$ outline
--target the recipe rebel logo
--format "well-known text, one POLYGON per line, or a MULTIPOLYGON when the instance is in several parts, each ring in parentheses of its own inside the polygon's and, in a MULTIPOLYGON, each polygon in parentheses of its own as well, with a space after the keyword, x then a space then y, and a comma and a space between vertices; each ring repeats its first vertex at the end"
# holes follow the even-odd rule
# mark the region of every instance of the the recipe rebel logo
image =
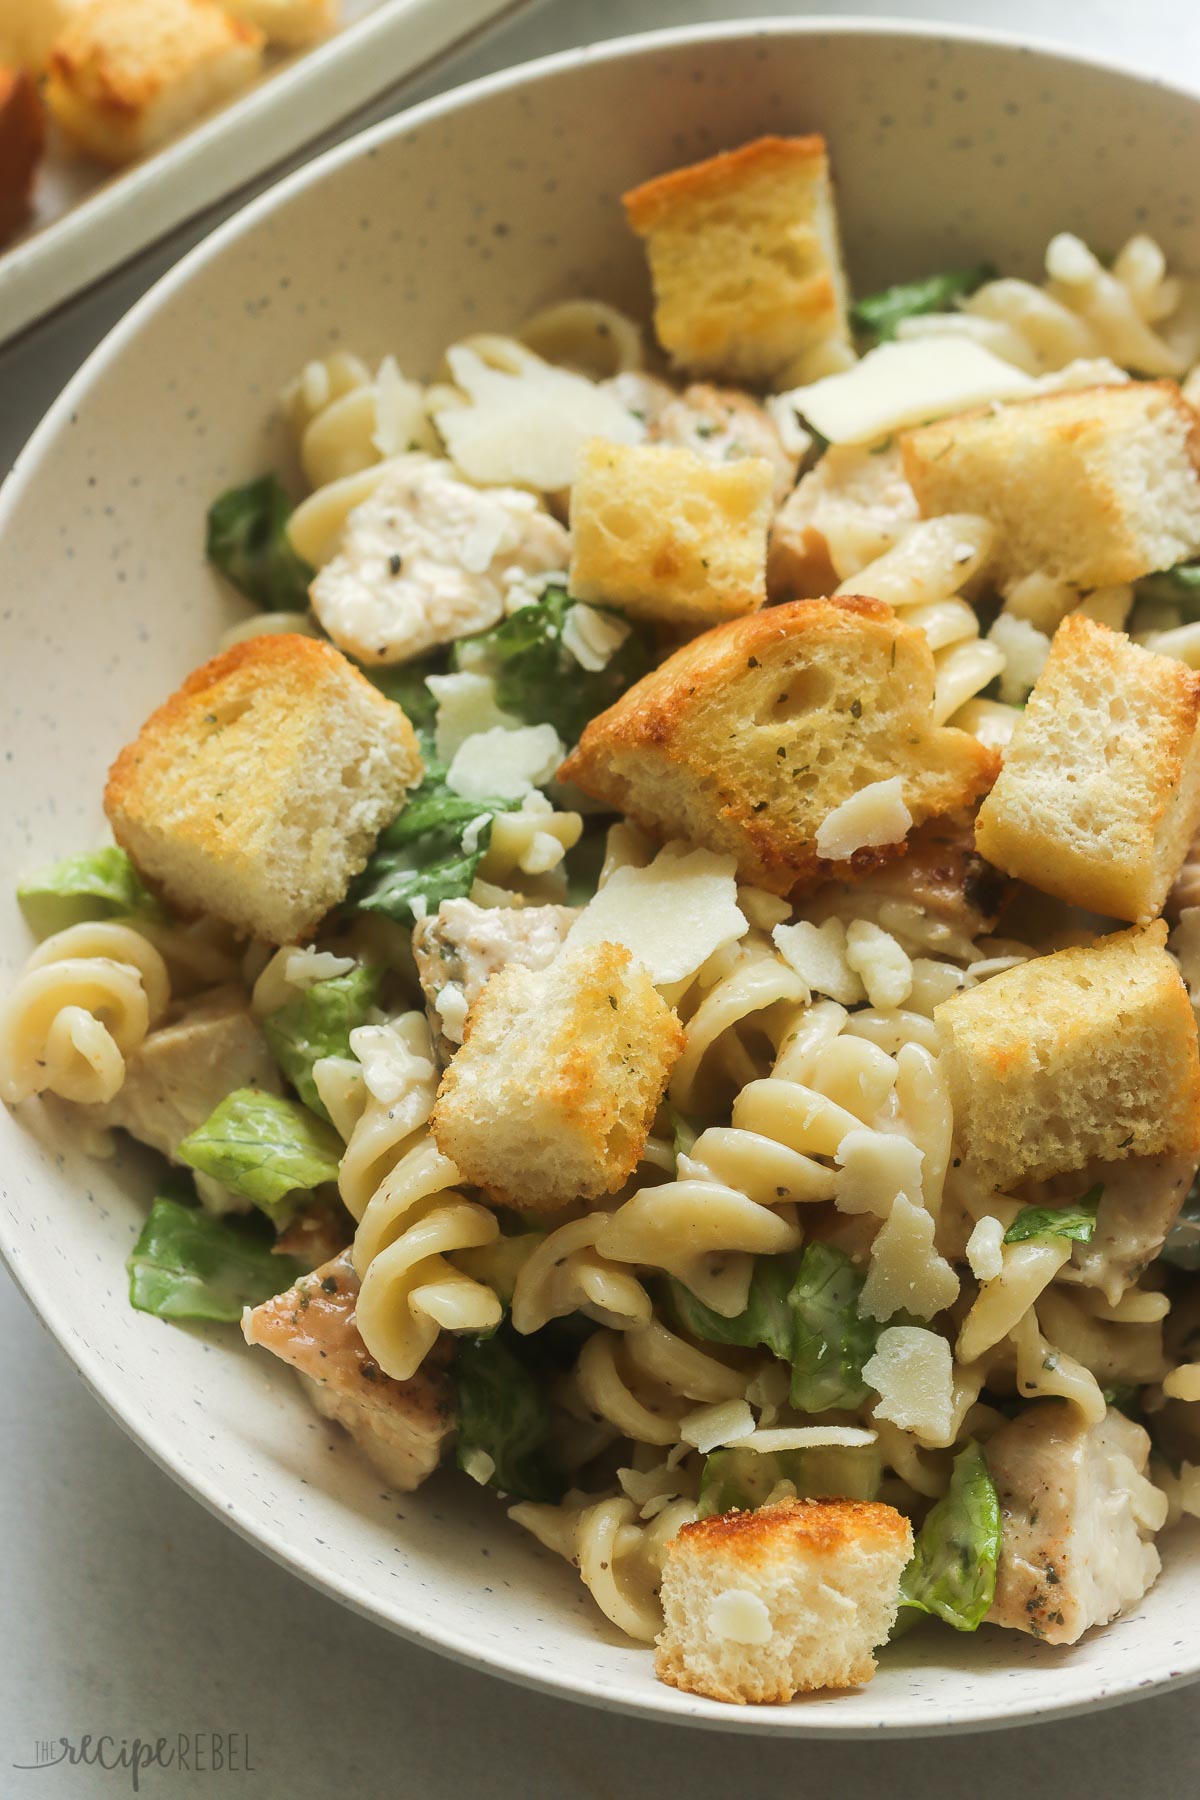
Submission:
POLYGON ((33 1760, 12 1761, 13 1770, 36 1771, 57 1767, 85 1767, 128 1773, 133 1794, 140 1793, 142 1776, 151 1770, 219 1776, 253 1774, 257 1770, 252 1758, 249 1735, 243 1732, 199 1731, 158 1735, 153 1738, 119 1737, 106 1733, 87 1733, 74 1737, 60 1736, 36 1740, 33 1760))

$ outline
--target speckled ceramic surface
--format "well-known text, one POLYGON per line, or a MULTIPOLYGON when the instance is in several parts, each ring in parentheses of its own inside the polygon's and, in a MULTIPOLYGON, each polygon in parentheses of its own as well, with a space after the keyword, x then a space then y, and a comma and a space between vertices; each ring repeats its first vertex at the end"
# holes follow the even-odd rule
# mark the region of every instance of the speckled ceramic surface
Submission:
MULTIPOLYGON (((29 446, 0 501, 0 817, 0 979, 22 960, 30 943, 10 893, 18 871, 97 841, 106 763, 239 610, 203 565, 203 513, 214 493, 279 459, 273 396, 304 360, 340 342, 425 372, 455 333, 515 323, 536 304, 582 291, 645 307, 641 255, 624 231, 616 196, 636 180, 765 130, 823 130, 832 142, 850 261, 860 287, 987 255, 1006 269, 1032 272, 1048 235, 1068 225, 1103 249, 1145 224, 1175 260, 1200 269, 1195 170, 1200 166, 1200 99, 1052 54, 907 29, 825 26, 812 21, 643 40, 518 71, 430 104, 336 151, 266 197, 193 253, 96 352, 29 446)), ((1135 1615, 1065 1652, 985 1629, 972 1639, 932 1631, 905 1639, 867 1690, 776 1709, 726 1709, 656 1685, 647 1653, 615 1638, 567 1568, 507 1525, 498 1506, 464 1482, 442 1476, 415 1497, 389 1496, 266 1356, 250 1356, 231 1331, 175 1328, 128 1310, 122 1264, 138 1228, 148 1176, 134 1157, 99 1166, 49 1136, 35 1107, 0 1121, 0 1240, 18 1282, 95 1392, 164 1468, 280 1562, 382 1624, 506 1676, 608 1706, 729 1728, 832 1735, 965 1728, 1079 1709, 1200 1673, 1200 1533, 1168 1540, 1166 1573, 1135 1615)))

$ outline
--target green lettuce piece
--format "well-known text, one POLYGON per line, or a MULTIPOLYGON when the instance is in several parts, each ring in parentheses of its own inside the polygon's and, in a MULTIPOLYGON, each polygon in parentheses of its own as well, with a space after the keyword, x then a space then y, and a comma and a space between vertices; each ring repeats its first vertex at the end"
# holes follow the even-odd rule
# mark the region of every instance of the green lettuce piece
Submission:
MULTIPOLYGON (((562 642, 563 628, 575 603, 562 587, 548 587, 537 602, 520 608, 495 629, 463 641, 454 648, 455 667, 481 671, 494 677, 498 707, 529 725, 550 723, 567 743, 575 743, 590 720, 610 706, 652 667, 653 660, 646 641, 634 627, 603 669, 594 672, 583 669, 562 642)), ((611 615, 625 625, 630 623, 618 614, 611 615)))
POLYGON ((403 665, 363 667, 362 672, 385 696, 401 706, 417 734, 428 774, 432 765, 438 764, 434 744, 438 703, 427 685, 428 676, 444 672, 449 658, 443 650, 403 665))
POLYGON ((249 1221, 220 1220, 172 1198, 157 1198, 127 1261, 130 1302, 135 1309, 164 1318, 237 1322, 245 1305, 256 1305, 289 1287, 305 1272, 306 1265, 299 1259, 273 1253, 270 1240, 249 1221))
POLYGON ((1169 570, 1153 573, 1136 582, 1136 595, 1141 599, 1167 602, 1180 607, 1186 620, 1200 619, 1200 563, 1186 563, 1169 570))
POLYGON ((788 1301, 793 1317, 791 1404, 800 1411, 811 1412, 860 1407, 873 1391, 863 1378, 863 1367, 873 1354, 881 1326, 873 1320, 860 1317, 857 1304, 865 1278, 841 1250, 815 1241, 806 1248, 788 1301))
POLYGON ((64 859, 32 875, 18 885, 17 898, 31 927, 42 937, 84 921, 121 916, 166 920, 169 914, 144 885, 126 851, 114 846, 64 859))
POLYGON ((949 1488, 926 1517, 918 1535, 913 1556, 901 1578, 901 1608, 933 1614, 960 1631, 975 1631, 993 1603, 1001 1541, 1001 1513, 997 1494, 983 1449, 972 1441, 955 1457, 949 1488))
POLYGON ((303 993, 264 1020, 262 1028, 270 1049, 286 1078, 294 1086, 303 1104, 325 1121, 330 1117, 319 1095, 311 1072, 316 1061, 329 1056, 351 1057, 349 1033, 364 1023, 379 994, 383 971, 370 965, 359 965, 344 974, 312 984, 303 993))
POLYGON ((466 799, 448 788, 440 767, 429 773, 394 821, 380 835, 374 853, 350 890, 346 904, 352 909, 379 912, 399 923, 412 924, 419 916, 436 911, 443 900, 467 896, 490 840, 492 820, 497 813, 519 809, 520 801, 495 797, 481 800, 466 799), (463 833, 482 816, 487 820, 476 833, 473 849, 463 849, 463 833))
POLYGON ((245 485, 227 490, 210 506, 207 522, 206 554, 209 560, 240 593, 263 609, 273 611, 305 611, 308 605, 308 589, 315 572, 293 549, 287 529, 293 505, 276 475, 271 473, 245 485))
POLYGON ((670 1302, 680 1325, 694 1336, 710 1342, 754 1348, 762 1345, 783 1361, 791 1360, 794 1328, 788 1294, 798 1267, 794 1256, 758 1257, 754 1265, 746 1307, 734 1317, 724 1317, 702 1303, 681 1282, 669 1277, 670 1302))
POLYGON ((486 1338, 465 1338, 458 1341, 455 1369, 458 1402, 457 1465, 489 1487, 520 1499, 543 1501, 560 1500, 566 1483, 555 1467, 551 1448, 551 1417, 543 1389, 526 1360, 521 1342, 508 1328, 486 1338))
POLYGON ((851 320, 857 331, 879 343, 893 339, 900 321, 920 315, 951 310, 955 301, 970 295, 986 282, 995 278, 998 271, 991 264, 983 263, 970 268, 946 271, 913 281, 894 285, 876 294, 862 298, 851 306, 851 320))
POLYGON ((831 1446, 802 1450, 760 1453, 735 1447, 715 1451, 706 1458, 702 1474, 698 1508, 700 1518, 733 1510, 752 1510, 763 1504, 780 1481, 791 1481, 798 1497, 826 1497, 870 1500, 877 1497, 881 1483, 881 1458, 873 1445, 860 1448, 831 1446))
POLYGON ((1158 1259, 1174 1267, 1188 1271, 1200 1270, 1200 1175, 1194 1182, 1168 1234, 1158 1259))
POLYGON ((179 1159, 252 1202, 278 1224, 284 1223, 297 1210, 293 1194, 336 1179, 343 1146, 335 1131, 298 1102, 243 1087, 228 1094, 207 1120, 179 1145, 179 1159))
POLYGON ((1032 1205, 1022 1208, 1005 1234, 1003 1241, 1006 1245, 1023 1243, 1038 1239, 1058 1237, 1083 1243, 1089 1242, 1095 1231, 1099 1203, 1104 1191, 1102 1185, 1096 1185, 1071 1205, 1060 1208, 1040 1208, 1032 1205))

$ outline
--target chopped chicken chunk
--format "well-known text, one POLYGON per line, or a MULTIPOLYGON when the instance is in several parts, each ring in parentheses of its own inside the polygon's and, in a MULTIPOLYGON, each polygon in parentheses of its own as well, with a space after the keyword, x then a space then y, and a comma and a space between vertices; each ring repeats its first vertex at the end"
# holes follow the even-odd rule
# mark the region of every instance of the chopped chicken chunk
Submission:
POLYGON ((774 497, 778 505, 794 487, 800 458, 787 452, 777 426, 763 407, 746 393, 705 384, 693 384, 663 407, 650 426, 651 440, 685 447, 707 461, 720 463, 747 457, 761 457, 770 463, 775 474, 774 497))
POLYGON ((1097 1212, 1096 1228, 1089 1242, 1074 1244, 1072 1257, 1083 1285, 1101 1289, 1113 1305, 1159 1253, 1190 1189, 1197 1167, 1197 1157, 1162 1154, 1110 1162, 1092 1161, 1084 1171, 1040 1185, 1035 1194, 1022 1196, 1036 1204, 1061 1204, 1098 1185, 1103 1189, 1097 1212))
POLYGON ((356 1326, 355 1311, 360 1283, 347 1253, 301 1278, 293 1287, 245 1314, 242 1327, 247 1343, 264 1347, 296 1369, 316 1410, 344 1427, 381 1475, 403 1492, 417 1488, 437 1466, 454 1428, 453 1388, 444 1363, 436 1354, 412 1378, 401 1382, 385 1375, 369 1354, 356 1326))
POLYGON ((535 972, 551 964, 579 912, 576 908, 552 905, 517 908, 483 908, 464 898, 444 901, 436 914, 418 922, 412 936, 413 952, 439 1054, 447 1061, 462 1040, 466 1013, 492 974, 511 962, 535 972))
POLYGON ((1063 1401, 1045 1399, 1026 1408, 991 1437, 986 1449, 1002 1512, 1002 1541, 995 1600, 987 1618, 992 1622, 1058 1644, 1073 1644, 1092 1626, 1105 1624, 1137 1602, 1156 1579, 1161 1562, 1149 1535, 1165 1522, 1166 1498, 1144 1476, 1151 1442, 1144 1430, 1111 1407, 1103 1421, 1089 1428, 1078 1409, 1063 1401))
POLYGON ((123 1129, 173 1160, 180 1142, 205 1121, 227 1095, 239 1087, 257 1087, 274 1094, 283 1091, 279 1071, 265 1041, 239 990, 217 989, 199 1004, 189 1005, 182 1017, 151 1032, 127 1058, 124 1084, 105 1107, 88 1109, 96 1123, 123 1129))
POLYGON ((567 532, 525 491, 507 487, 477 488, 461 479, 450 463, 420 455, 397 458, 368 498, 350 512, 337 554, 319 570, 310 589, 314 612, 331 638, 343 650, 369 665, 401 663, 435 646, 492 627, 504 614, 508 595, 526 593, 530 576, 565 568, 570 553, 567 532))
POLYGON ((843 882, 830 882, 805 903, 804 916, 819 925, 827 917, 845 918, 848 896, 856 917, 877 924, 898 936, 908 949, 965 960, 971 955, 974 939, 994 927, 1010 883, 974 851, 971 824, 947 818, 934 819, 910 835, 906 854, 855 881, 852 887, 843 882))
POLYGON ((274 1248, 277 1253, 296 1257, 313 1269, 334 1259, 348 1247, 354 1235, 355 1221, 346 1208, 336 1199, 326 1202, 322 1198, 303 1208, 278 1236, 274 1248))

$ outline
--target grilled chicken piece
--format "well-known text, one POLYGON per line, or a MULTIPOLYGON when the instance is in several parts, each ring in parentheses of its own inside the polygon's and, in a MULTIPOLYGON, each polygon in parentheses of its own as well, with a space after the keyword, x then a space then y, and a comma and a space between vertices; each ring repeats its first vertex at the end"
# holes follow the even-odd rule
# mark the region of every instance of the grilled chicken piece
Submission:
POLYGON ((256 1087, 275 1094, 282 1091, 282 1079, 265 1041, 239 990, 217 989, 198 1005, 189 1005, 177 1022, 153 1030, 127 1058, 124 1085, 105 1107, 89 1109, 95 1122, 122 1129, 173 1159, 182 1140, 205 1121, 226 1096, 239 1087, 256 1087))
POLYGON ((803 916, 818 924, 828 917, 845 918, 848 898, 853 905, 853 916, 866 919, 896 933, 914 952, 965 959, 970 955, 975 938, 993 929, 1011 884, 975 852, 970 821, 944 818, 931 820, 909 836, 907 854, 850 883, 829 882, 804 903, 803 916))
POLYGON ((1151 1443, 1145 1430, 1111 1408, 1100 1424, 1089 1428, 1078 1409, 1065 1401, 1047 1400, 1032 1403, 991 1437, 986 1452, 1002 1509, 1002 1541, 995 1598, 988 1620, 1056 1644, 1074 1644, 1091 1626, 1105 1624, 1136 1603, 1151 1586, 1160 1569, 1160 1558, 1149 1536, 1166 1520, 1166 1497, 1144 1477, 1151 1443))
POLYGON ((370 1356, 356 1326, 355 1311, 360 1282, 347 1253, 301 1278, 293 1287, 243 1315, 242 1330, 248 1343, 266 1348, 296 1369, 317 1412, 343 1426, 384 1479, 401 1492, 415 1489, 437 1468, 453 1432, 455 1421, 453 1391, 445 1361, 436 1354, 410 1379, 402 1382, 386 1376, 370 1356))
POLYGON ((548 967, 560 949, 579 909, 552 905, 512 908, 483 908, 466 899, 444 900, 437 913, 417 922, 412 935, 412 948, 435 1042, 441 1061, 448 1061, 462 1041, 466 1013, 492 975, 511 962, 535 972, 548 967))
POLYGON ((744 393, 707 384, 693 384, 663 407, 650 426, 651 440, 687 448, 707 462, 722 463, 752 456, 766 459, 775 473, 774 496, 777 506, 794 487, 800 458, 786 450, 776 424, 760 403, 744 393))

